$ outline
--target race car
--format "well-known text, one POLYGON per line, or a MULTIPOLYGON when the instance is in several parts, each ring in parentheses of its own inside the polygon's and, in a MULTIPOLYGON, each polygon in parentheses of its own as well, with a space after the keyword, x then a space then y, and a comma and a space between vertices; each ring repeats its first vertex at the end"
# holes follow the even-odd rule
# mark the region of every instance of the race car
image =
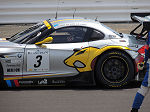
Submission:
POLYGON ((145 43, 145 39, 140 39, 135 35, 119 33, 111 29, 98 21, 82 18, 59 18, 53 19, 46 20, 35 25, 31 27, 24 31, 18 33, 7 39, 0 39, 0 87, 11 87, 34 86, 41 86, 56 85, 62 86, 71 85, 75 86, 96 85, 104 85, 108 87, 120 87, 125 85, 139 76, 138 71, 139 71, 138 66, 143 62, 144 58, 143 52, 139 52, 144 47, 145 43))

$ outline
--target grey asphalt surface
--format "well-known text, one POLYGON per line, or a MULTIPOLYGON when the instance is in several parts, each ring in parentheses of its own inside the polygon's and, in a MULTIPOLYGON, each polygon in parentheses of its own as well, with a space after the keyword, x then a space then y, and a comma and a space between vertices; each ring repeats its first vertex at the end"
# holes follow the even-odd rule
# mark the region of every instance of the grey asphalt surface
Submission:
MULTIPOLYGON (((29 88, 13 89, 1 90, 0 93, 0 112, 128 112, 130 111, 134 96, 139 86, 133 86, 135 87, 130 87, 123 89, 108 89, 101 87, 71 87, 57 87, 29 88)), ((141 112, 149 112, 150 108, 150 94, 148 94, 148 95, 145 99, 142 107, 140 111, 141 112)))
MULTIPOLYGON (((138 89, 140 84, 136 82, 133 82, 123 89, 107 89, 103 87, 42 87, 10 89, 1 89, 0 92, 0 112, 129 112, 135 95, 138 89)), ((0 25, 0 37, 8 37, 17 32, 27 28, 28 27, 32 25, 0 25)), ((136 26, 136 24, 126 23, 125 24, 119 23, 115 24, 113 23, 104 23, 108 26, 119 32, 128 33, 136 26)), ((140 111, 138 112, 150 112, 150 93, 146 97, 143 103, 143 105, 140 111)))

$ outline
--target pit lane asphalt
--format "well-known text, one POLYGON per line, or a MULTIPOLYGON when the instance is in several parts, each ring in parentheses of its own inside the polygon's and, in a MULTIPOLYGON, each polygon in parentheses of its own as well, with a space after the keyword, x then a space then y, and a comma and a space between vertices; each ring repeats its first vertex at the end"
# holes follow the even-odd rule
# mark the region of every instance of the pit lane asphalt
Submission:
MULTIPOLYGON (((123 89, 107 89, 103 87, 94 87, 96 86, 90 87, 39 87, 12 89, 1 89, 0 92, 0 112, 129 112, 136 92, 137 91, 140 84, 136 82, 132 82, 129 86, 123 89)), ((149 112, 150 108, 150 94, 148 94, 148 95, 145 99, 142 107, 140 111, 141 112, 149 112)))
MULTIPOLYGON (((135 95, 138 89, 140 84, 136 82, 133 82, 123 89, 107 89, 103 87, 49 87, 40 87, 8 89, 0 89, 0 112, 129 112, 135 95)), ((0 37, 8 37, 13 34, 17 32, 22 30, 31 25, 0 25, 0 37)), ((135 24, 113 24, 107 23, 106 25, 110 27, 119 32, 127 33, 137 25, 135 24)), ((149 112, 150 110, 150 93, 146 97, 140 112, 149 112)))

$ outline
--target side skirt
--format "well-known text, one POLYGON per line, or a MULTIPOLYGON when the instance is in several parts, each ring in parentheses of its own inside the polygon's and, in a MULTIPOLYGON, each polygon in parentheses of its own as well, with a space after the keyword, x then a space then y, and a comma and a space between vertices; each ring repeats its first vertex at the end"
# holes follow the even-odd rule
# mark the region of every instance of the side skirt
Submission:
POLYGON ((84 72, 77 74, 79 75, 69 77, 65 77, 49 78, 30 78, 26 79, 10 80, 5 80, 4 82, 6 83, 7 87, 22 87, 37 86, 94 86, 96 84, 94 79, 94 75, 93 71, 89 72, 84 72))

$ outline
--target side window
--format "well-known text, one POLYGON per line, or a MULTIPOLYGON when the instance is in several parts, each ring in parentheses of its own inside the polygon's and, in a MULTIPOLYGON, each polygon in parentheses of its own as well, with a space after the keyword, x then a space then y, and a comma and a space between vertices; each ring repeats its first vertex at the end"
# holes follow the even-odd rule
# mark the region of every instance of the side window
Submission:
POLYGON ((87 28, 83 27, 66 27, 59 29, 54 32, 51 34, 50 35, 52 38, 53 36, 53 42, 51 43, 68 43, 83 42, 84 40, 84 38, 87 31, 87 28))
POLYGON ((105 35, 101 32, 96 30, 93 30, 93 31, 89 40, 90 41, 94 41, 103 39, 105 35))

